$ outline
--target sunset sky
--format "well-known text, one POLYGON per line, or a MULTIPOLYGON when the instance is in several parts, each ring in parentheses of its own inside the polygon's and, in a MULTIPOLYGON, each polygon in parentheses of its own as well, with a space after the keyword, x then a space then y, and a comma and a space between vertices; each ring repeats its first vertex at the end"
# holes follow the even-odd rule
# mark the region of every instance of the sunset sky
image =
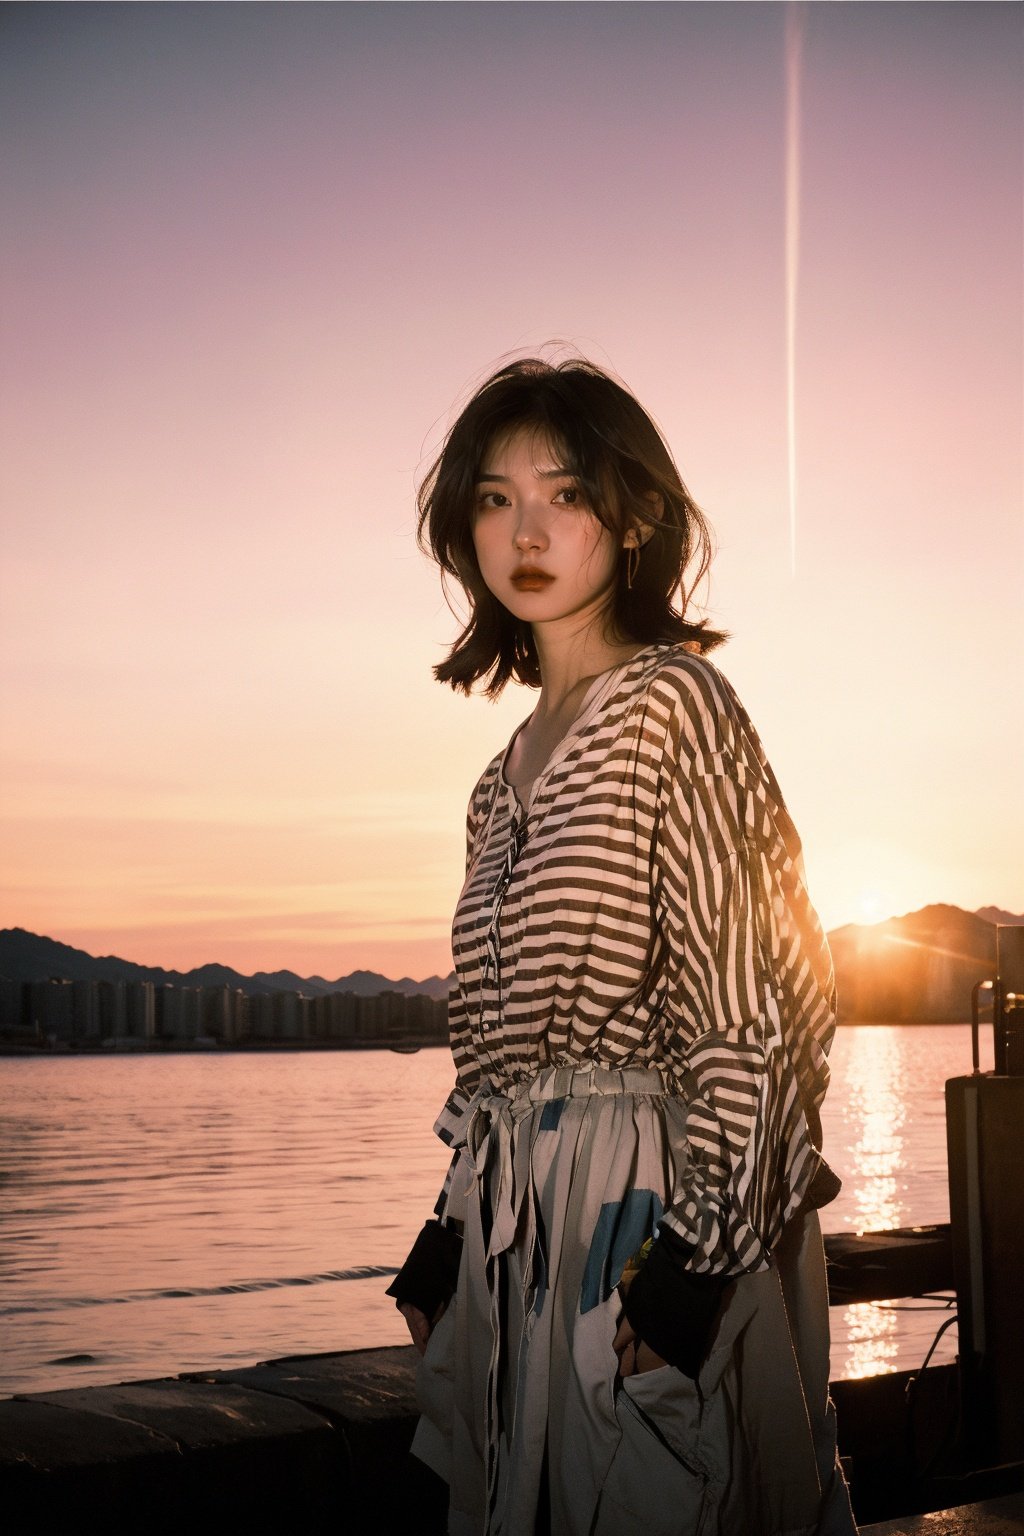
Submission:
POLYGON ((1022 645, 1021 7, 1013 4, 576 4, 86 5, 8 5, 0 18, 3 555, 0 582, 3 897, 0 922, 148 964, 184 968, 208 962, 336 977, 359 966, 418 978, 450 968, 449 920, 461 881, 465 800, 482 767, 533 707, 534 694, 513 689, 496 705, 454 697, 429 675, 458 628, 414 539, 414 491, 461 399, 504 357, 559 342, 616 371, 660 422, 720 547, 705 602, 734 638, 716 655, 759 728, 804 842, 811 890, 827 928, 943 902, 1024 910, 1022 645))

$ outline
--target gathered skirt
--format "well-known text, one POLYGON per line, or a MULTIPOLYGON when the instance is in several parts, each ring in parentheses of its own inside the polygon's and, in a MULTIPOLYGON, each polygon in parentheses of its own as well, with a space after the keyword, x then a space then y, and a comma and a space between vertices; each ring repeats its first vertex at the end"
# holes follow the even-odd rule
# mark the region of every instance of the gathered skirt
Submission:
POLYGON ((658 1070, 583 1068, 546 1068, 507 1094, 479 1093, 465 1118, 462 1176, 464 1243, 457 1293, 432 1333, 416 1377, 421 1415, 412 1451, 450 1483, 449 1536, 642 1536, 850 1536, 856 1529, 836 1452, 834 1412, 828 1394, 828 1308, 822 1241, 815 1211, 790 1221, 766 1271, 738 1278, 727 1290, 697 1382, 670 1366, 620 1379, 612 1343, 623 1312, 618 1288, 625 1264, 650 1236, 679 1188, 687 1157, 686 1100, 668 1091, 658 1070))

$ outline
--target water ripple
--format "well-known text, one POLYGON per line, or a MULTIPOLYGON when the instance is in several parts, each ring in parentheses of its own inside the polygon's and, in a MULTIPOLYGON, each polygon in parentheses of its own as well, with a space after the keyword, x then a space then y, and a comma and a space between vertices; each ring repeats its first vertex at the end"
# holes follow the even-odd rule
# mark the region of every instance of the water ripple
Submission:
POLYGON ((31 1303, 0 1306, 0 1317, 21 1316, 100 1306, 238 1294, 301 1286, 310 1286, 342 1281, 360 1280, 377 1276, 390 1277, 398 1272, 395 1266, 363 1265, 345 1269, 305 1275, 234 1282, 208 1286, 195 1286, 142 1290, 122 1295, 106 1295, 86 1297, 54 1297, 31 1303))

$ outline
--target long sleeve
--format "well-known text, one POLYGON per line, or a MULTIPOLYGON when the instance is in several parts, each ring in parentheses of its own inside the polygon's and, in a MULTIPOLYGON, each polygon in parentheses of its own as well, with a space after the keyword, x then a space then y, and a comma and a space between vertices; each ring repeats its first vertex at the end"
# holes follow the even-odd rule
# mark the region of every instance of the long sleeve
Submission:
MULTIPOLYGON (((397 1307, 409 1301, 432 1319, 439 1306, 446 1305, 456 1288, 460 1263, 468 1171, 460 1146, 455 1149, 433 1211, 434 1220, 427 1220, 405 1262, 386 1292, 395 1299, 397 1307)), ((450 1148, 461 1140, 461 1126, 480 1076, 468 1048, 468 1015, 464 997, 457 981, 449 996, 448 1023, 457 1079, 435 1122, 434 1133, 450 1148)), ((472 864, 477 834, 483 818, 485 802, 482 792, 486 774, 471 796, 466 825, 466 872, 472 864)))
MULTIPOLYGON (((455 1085, 442 1107, 433 1127, 435 1133, 446 1146, 452 1147, 461 1139, 462 1122, 473 1095, 476 1082, 468 1061, 463 1063, 456 1054, 457 1077, 455 1085)), ((464 1184, 459 1172, 464 1173, 462 1151, 461 1146, 454 1151, 443 1185, 434 1206, 434 1215, 443 1221, 462 1221, 465 1195, 464 1184)), ((465 1015, 465 1004, 457 988, 453 988, 453 993, 449 1001, 449 1031, 453 1046, 453 1056, 459 1036, 459 1026, 465 1015)))
MULTIPOLYGON (((480 1080, 479 1069, 469 1048, 470 1031, 466 1000, 456 978, 449 996, 448 1013, 449 1038, 456 1070, 456 1082, 438 1115, 433 1128, 435 1133, 445 1145, 451 1147, 461 1140, 462 1120, 480 1080)), ((466 824, 466 873, 471 869, 478 835, 489 807, 493 775, 492 764, 475 787, 468 806, 466 824)), ((434 1215, 443 1221, 461 1221, 464 1194, 459 1177, 462 1152, 455 1151, 434 1208, 434 1215)))
POLYGON ((676 1027, 672 1051, 687 1100, 687 1158, 672 1205, 662 1220, 695 1275, 728 1277, 764 1269, 785 1223, 806 1203, 822 1205, 838 1191, 838 1181, 821 1158, 819 1108, 828 1080, 826 1053, 835 1029, 834 977, 827 942, 806 893, 800 843, 756 734, 727 682, 704 673, 676 694, 655 862, 656 903, 676 982, 670 999, 676 1027))

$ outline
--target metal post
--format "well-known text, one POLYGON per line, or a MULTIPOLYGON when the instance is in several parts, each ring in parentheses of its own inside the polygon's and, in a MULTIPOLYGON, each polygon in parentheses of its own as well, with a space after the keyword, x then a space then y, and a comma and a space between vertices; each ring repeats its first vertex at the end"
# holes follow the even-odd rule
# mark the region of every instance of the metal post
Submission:
POLYGON ((1024 1075, 1024 925, 997 925, 996 934, 997 989, 994 995, 994 1020, 995 1026, 996 1072, 1008 1075, 1024 1075))
POLYGON ((993 991, 995 983, 990 979, 977 982, 972 989, 971 999, 972 1013, 972 1065, 974 1074, 980 1073, 980 993, 984 990, 993 991))

